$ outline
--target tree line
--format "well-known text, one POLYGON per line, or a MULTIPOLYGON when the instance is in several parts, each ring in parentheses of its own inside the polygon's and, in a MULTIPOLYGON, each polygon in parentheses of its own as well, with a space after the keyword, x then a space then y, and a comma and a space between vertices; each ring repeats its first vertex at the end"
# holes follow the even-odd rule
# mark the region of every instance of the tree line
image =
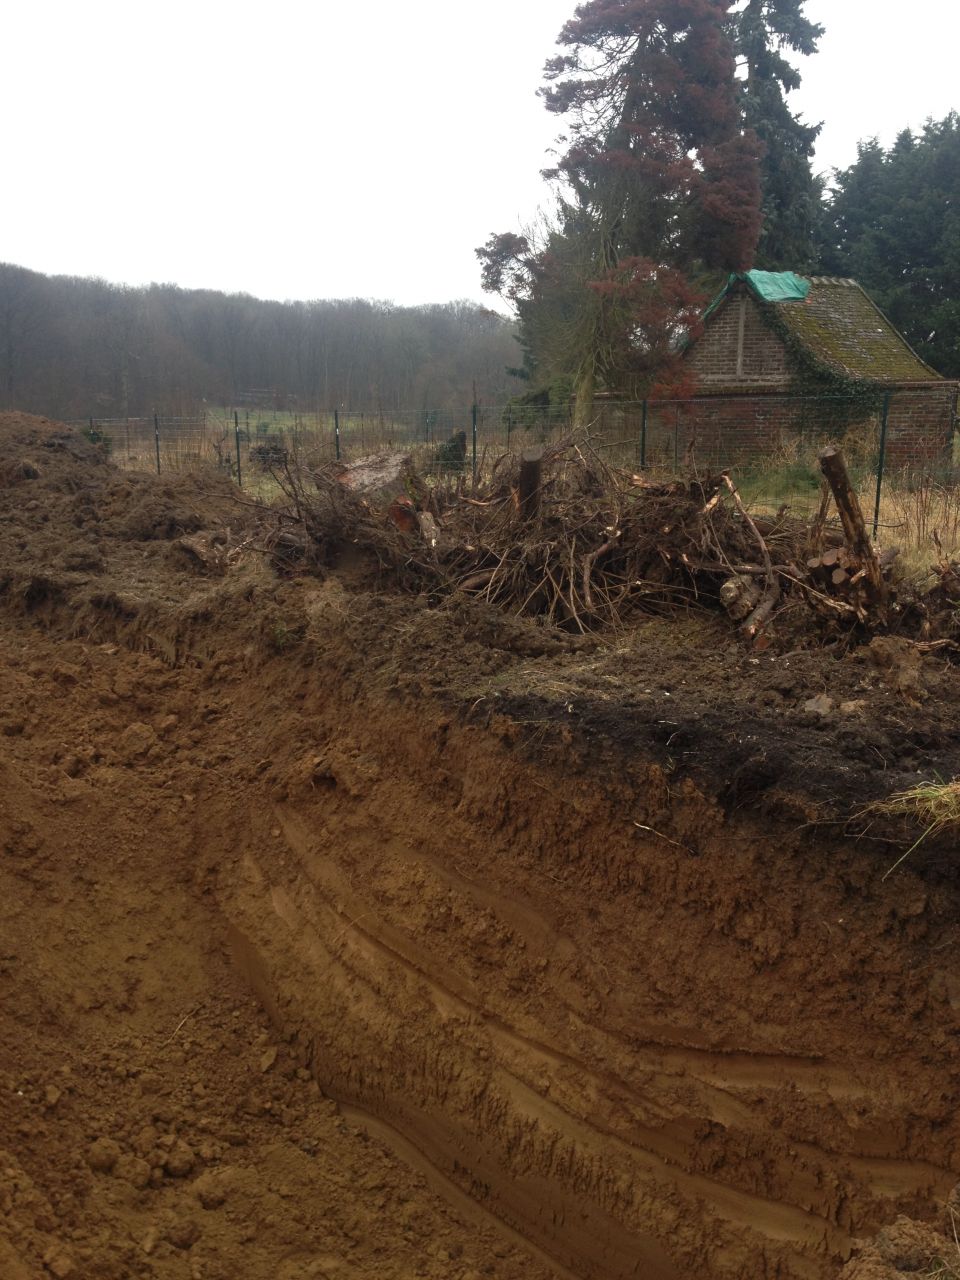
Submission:
POLYGON ((154 284, 143 288, 120 287, 95 279, 51 277, 11 264, 0 264, 0 405, 60 418, 145 416, 155 411, 177 414, 193 412, 204 402, 229 406, 251 396, 281 407, 328 411, 341 406, 360 411, 462 407, 473 391, 487 404, 507 401, 519 384, 507 371, 519 361, 514 322, 469 301, 410 307, 359 299, 301 302, 270 302, 243 295, 154 284))
POLYGON ((795 61, 815 54, 825 29, 806 18, 804 0, 585 0, 557 38, 561 53, 546 62, 541 96, 562 125, 559 162, 545 174, 554 182, 554 207, 536 226, 494 234, 478 251, 484 288, 511 303, 518 320, 528 400, 574 400, 579 419, 587 421, 597 391, 633 396, 683 394, 691 390, 681 348, 699 329, 701 310, 729 273, 756 268, 854 276, 870 291, 923 357, 948 376, 960 376, 960 126, 956 113, 915 135, 906 131, 887 152, 875 140, 861 145, 856 163, 826 184, 811 166, 820 127, 791 112, 788 96, 801 82, 795 61))

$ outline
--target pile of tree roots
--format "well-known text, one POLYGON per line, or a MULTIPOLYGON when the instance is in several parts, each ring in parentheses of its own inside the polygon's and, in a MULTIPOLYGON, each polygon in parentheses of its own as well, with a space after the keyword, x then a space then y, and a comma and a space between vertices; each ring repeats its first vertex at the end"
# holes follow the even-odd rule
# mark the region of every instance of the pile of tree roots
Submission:
MULTIPOLYGON (((823 502, 813 523, 780 513, 751 514, 728 473, 661 483, 608 466, 586 441, 567 440, 552 447, 499 458, 488 478, 475 482, 462 473, 428 485, 405 455, 389 455, 308 471, 288 462, 274 474, 287 500, 273 514, 267 549, 276 571, 286 575, 337 568, 344 560, 376 567, 379 583, 439 600, 462 592, 514 614, 580 634, 617 628, 636 614, 699 607, 725 611, 747 640, 757 640, 785 612, 799 609, 833 629, 898 630, 909 613, 912 632, 927 641, 935 635, 929 608, 920 600, 898 601, 896 553, 880 554, 871 542, 839 449, 822 454, 823 502)), ((943 565, 945 599, 960 580, 960 566, 943 565)))

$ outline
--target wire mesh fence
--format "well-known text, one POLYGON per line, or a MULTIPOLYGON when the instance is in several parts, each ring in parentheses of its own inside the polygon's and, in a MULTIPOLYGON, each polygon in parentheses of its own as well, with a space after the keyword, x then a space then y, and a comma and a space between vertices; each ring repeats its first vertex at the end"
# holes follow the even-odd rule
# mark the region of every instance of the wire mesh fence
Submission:
MULTIPOLYGON (((597 399, 589 424, 575 436, 611 465, 665 478, 731 471, 746 501, 760 508, 787 506, 798 514, 812 513, 819 501, 818 451, 828 442, 842 442, 850 471, 877 526, 883 525, 886 488, 909 493, 912 486, 936 483, 952 502, 956 490, 953 454, 955 395, 907 389, 882 395, 866 408, 861 397, 781 395, 709 395, 677 400, 620 401, 597 399)), ((300 412, 251 408, 207 408, 193 416, 116 419, 90 418, 78 424, 93 440, 103 441, 120 467, 168 472, 212 464, 232 474, 244 487, 254 487, 291 456, 310 468, 338 460, 347 463, 372 454, 403 451, 424 476, 488 474, 500 457, 562 441, 573 434, 573 411, 568 405, 509 404, 500 406, 466 405, 462 411, 442 410, 300 412)))

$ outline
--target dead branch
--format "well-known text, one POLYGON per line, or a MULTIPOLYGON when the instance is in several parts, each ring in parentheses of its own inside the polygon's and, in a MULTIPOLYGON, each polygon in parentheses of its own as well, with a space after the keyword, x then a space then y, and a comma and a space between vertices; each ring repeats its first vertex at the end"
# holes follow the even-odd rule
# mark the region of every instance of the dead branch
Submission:
POLYGON ((771 613, 780 597, 780 588, 767 545, 741 499, 738 491, 728 473, 722 472, 721 478, 731 496, 738 511, 750 529, 761 551, 767 585, 763 597, 744 622, 741 629, 746 636, 752 639, 771 613))

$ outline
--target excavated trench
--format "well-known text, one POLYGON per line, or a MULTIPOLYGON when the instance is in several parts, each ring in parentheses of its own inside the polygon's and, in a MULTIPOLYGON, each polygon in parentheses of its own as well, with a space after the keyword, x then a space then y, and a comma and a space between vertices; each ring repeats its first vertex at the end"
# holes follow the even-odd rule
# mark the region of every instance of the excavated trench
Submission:
POLYGON ((930 936, 952 920, 953 894, 906 879, 883 885, 874 855, 773 820, 723 812, 689 783, 673 785, 659 764, 622 757, 612 779, 571 747, 545 763, 516 747, 517 725, 508 721, 476 729, 422 706, 330 695, 319 669, 294 691, 312 746, 272 779, 273 802, 212 811, 217 831, 229 830, 240 857, 217 875, 217 903, 229 925, 235 955, 275 1020, 300 1025, 320 1087, 460 1202, 464 1197, 527 1244, 559 1275, 595 1280, 683 1275, 817 1277, 833 1274, 850 1255, 852 1242, 904 1214, 929 1218, 956 1183, 960 1153, 952 1092, 959 1003, 947 956, 930 956, 930 936))
MULTIPOLYGON (((129 533, 132 496, 108 490, 126 531, 104 540, 105 504, 92 516, 109 571, 26 567, 3 586, 10 664, 0 702, 5 747, 3 900, 45 1006, 21 992, 10 1004, 40 1062, 92 1019, 85 1043, 132 1045, 118 1078, 134 1092, 112 1115, 124 1160, 144 1115, 172 1130, 221 1091, 245 1099, 218 1124, 237 1147, 268 1120, 298 1143, 325 1103, 308 1086, 338 1103, 340 1124, 392 1149, 410 1179, 435 1191, 488 1252, 483 1274, 536 1276, 815 1280, 839 1273, 856 1245, 899 1217, 933 1220, 960 1176, 960 1124, 955 1104, 960 1002, 958 895, 950 870, 913 861, 885 880, 891 847, 848 838, 832 819, 883 765, 916 772, 916 750, 938 749, 948 770, 957 734, 930 722, 918 747, 893 694, 866 693, 884 713, 827 738, 820 723, 755 700, 759 660, 721 649, 717 632, 653 624, 618 649, 593 654, 475 611, 458 614, 328 581, 277 585, 258 563, 211 581, 186 570, 158 534, 129 533), (267 1011, 278 1041, 254 1070, 288 1072, 270 1100, 230 1075, 240 1062, 221 951, 267 1011), (87 964, 105 990, 142 950, 143 973, 108 1008, 83 995, 66 1011, 51 976, 87 964), (10 801, 34 790, 40 799, 29 821, 10 801), (187 1077, 200 1050, 208 1051, 211 1077, 187 1077), (146 1093, 166 1090, 177 1105, 147 1107, 146 1093), (192 1016, 199 1027, 181 1052, 175 1042, 192 1016)), ((283 1261, 294 1228, 320 1193, 297 1164, 263 1221, 287 1244, 256 1255, 238 1213, 230 1246, 212 1243, 201 1277, 388 1276, 399 1245, 379 1243, 381 1261, 346 1264, 332 1244, 312 1262, 283 1261)), ((153 1232, 153 1190, 174 1213, 185 1194, 148 1151, 141 1200, 95 1202, 153 1232)), ((34 1182, 73 1130, 59 1101, 61 1120, 13 1131, 34 1182)), ((103 1276, 184 1276, 174 1243, 166 1255, 137 1246, 103 1276)), ((823 663, 770 662, 770 697, 805 699, 823 663)), ((374 1186, 370 1222, 390 1216, 380 1174, 336 1192, 360 1205, 374 1186)), ((424 1275, 474 1276, 455 1244, 424 1275)), ((41 1071, 14 1076, 17 1096, 53 1097, 41 1071)), ((36 1216, 45 1243, 61 1209, 36 1216)), ((32 517, 44 539, 53 498, 32 517)), ((209 1141, 208 1178, 227 1157, 209 1141)), ((359 1247, 357 1226, 343 1226, 343 1249, 359 1247)), ((405 1209, 397 1240, 416 1243, 405 1209)), ((83 1173, 81 1202, 101 1185, 83 1173)), ((75 1132, 96 1136, 86 1112, 75 1132)), ((73 478, 61 501, 76 510, 73 478)))

